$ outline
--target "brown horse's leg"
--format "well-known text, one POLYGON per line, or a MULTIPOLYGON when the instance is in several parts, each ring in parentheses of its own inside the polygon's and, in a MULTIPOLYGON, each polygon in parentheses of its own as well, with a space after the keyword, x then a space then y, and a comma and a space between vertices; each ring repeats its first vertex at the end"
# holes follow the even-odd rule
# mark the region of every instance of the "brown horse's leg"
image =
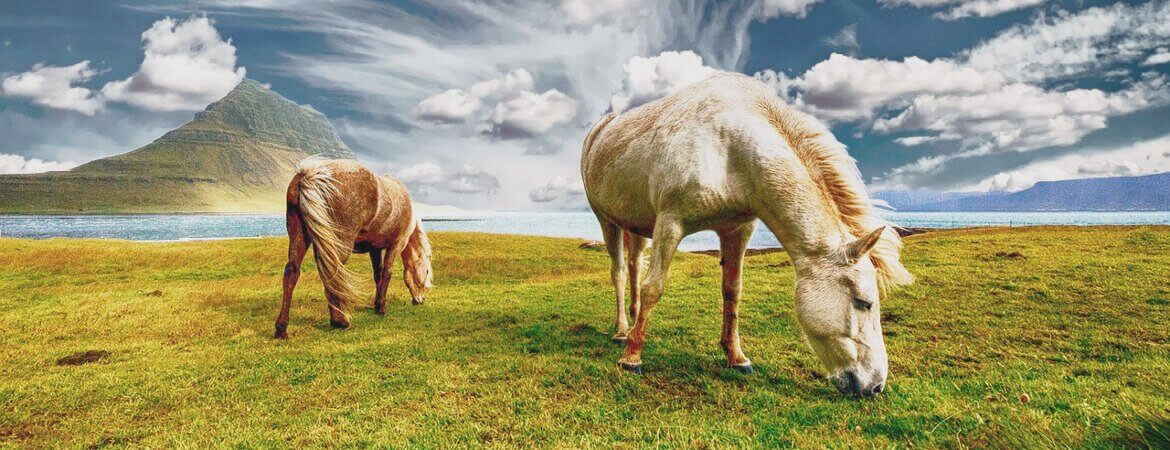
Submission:
POLYGON ((647 275, 640 288, 640 306, 632 329, 629 335, 623 356, 619 360, 619 366, 626 370, 639 374, 642 372, 641 353, 651 312, 663 293, 670 262, 680 242, 684 236, 684 230, 680 221, 668 216, 660 216, 656 222, 652 242, 652 251, 647 275))
POLYGON ((754 221, 734 229, 719 233, 720 241, 720 252, 722 272, 723 322, 720 342, 725 352, 729 365, 744 373, 749 374, 753 372, 751 362, 742 352, 738 330, 738 303, 742 286, 742 265, 745 252, 754 228, 754 221))
POLYGON ((611 281, 614 286, 616 303, 615 334, 612 338, 614 342, 624 342, 628 338, 629 324, 625 309, 625 288, 626 278, 625 267, 623 263, 623 233, 622 229, 602 218, 601 223, 602 233, 611 262, 611 281))
POLYGON ((293 293, 301 272, 301 264, 308 248, 308 241, 299 212, 294 206, 290 206, 290 210, 286 216, 286 223, 289 239, 288 258, 283 277, 283 292, 282 303, 275 327, 275 339, 287 339, 287 327, 289 320, 289 315, 293 293))
POLYGON ((350 325, 347 314, 345 313, 343 304, 339 296, 327 289, 326 288, 325 293, 327 299, 330 317, 330 325, 335 328, 344 329, 348 329, 350 325))
POLYGON ((637 318, 637 312, 640 308, 640 295, 639 291, 640 281, 640 273, 643 260, 643 252, 646 246, 646 238, 627 232, 624 234, 626 241, 627 260, 630 297, 629 311, 630 317, 637 318))
POLYGON ((376 313, 380 315, 385 315, 385 296, 388 283, 388 275, 384 269, 384 260, 383 262, 384 253, 383 249, 376 249, 371 249, 369 254, 372 266, 373 277, 376 284, 376 289, 374 299, 374 308, 376 313))

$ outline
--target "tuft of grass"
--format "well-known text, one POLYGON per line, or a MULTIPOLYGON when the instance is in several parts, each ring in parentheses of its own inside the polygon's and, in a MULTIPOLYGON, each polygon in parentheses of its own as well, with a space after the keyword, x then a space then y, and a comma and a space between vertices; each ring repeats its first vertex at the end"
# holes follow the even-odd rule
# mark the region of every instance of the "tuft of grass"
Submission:
MULTIPOLYGON (((351 330, 332 330, 311 257, 296 293, 288 341, 272 341, 286 242, 279 238, 177 243, 53 239, 40 241, 0 239, 0 443, 23 447, 142 446, 342 446, 453 447, 459 446, 661 447, 972 447, 1166 447, 1170 417, 1170 307, 1170 265, 1163 255, 1170 254, 1170 227, 1038 228, 941 231, 907 238, 904 258, 919 282, 882 301, 891 373, 887 392, 870 402, 843 398, 824 380, 823 370, 802 341, 792 313, 794 274, 783 252, 751 256, 746 263, 741 319, 745 350, 758 371, 748 377, 726 368, 718 343, 721 305, 717 259, 681 253, 673 264, 665 297, 656 309, 644 355, 646 374, 637 378, 616 368, 621 348, 609 342, 614 310, 605 253, 578 248, 580 240, 461 233, 433 233, 436 285, 425 305, 413 307, 396 273, 384 318, 363 304, 354 311, 351 330)), ((358 254, 349 267, 371 280, 367 259, 358 254)))

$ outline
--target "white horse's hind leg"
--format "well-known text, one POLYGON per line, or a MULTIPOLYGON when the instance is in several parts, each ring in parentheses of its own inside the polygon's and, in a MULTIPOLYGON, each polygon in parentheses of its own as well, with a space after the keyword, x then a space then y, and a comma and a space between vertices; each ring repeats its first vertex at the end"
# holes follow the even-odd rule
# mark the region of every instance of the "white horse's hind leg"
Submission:
POLYGON ((753 231, 755 222, 753 221, 732 230, 719 232, 720 242, 720 263, 722 267, 722 275, 723 319, 722 334, 720 342, 725 352, 729 366, 735 368, 747 375, 753 372, 750 360, 743 354, 738 331, 738 303, 742 286, 742 265, 747 246, 753 231))
POLYGON ((626 245, 630 297, 629 310, 630 317, 637 318, 637 312, 640 308, 640 274, 643 261, 643 254, 648 239, 643 237, 629 232, 625 232, 624 237, 626 245))
POLYGON ((602 233, 611 262, 611 280, 615 290, 616 305, 615 334, 612 339, 616 342, 625 342, 628 336, 629 324, 625 310, 625 296, 626 274, 623 253, 623 233, 622 229, 604 219, 600 219, 602 233))
POLYGON ((648 320, 651 312, 663 293, 670 262, 680 242, 684 236, 684 230, 680 221, 668 216, 660 216, 656 222, 652 242, 652 251, 647 275, 641 286, 639 297, 640 306, 628 338, 623 356, 619 360, 619 367, 638 374, 642 373, 641 352, 644 342, 648 320))

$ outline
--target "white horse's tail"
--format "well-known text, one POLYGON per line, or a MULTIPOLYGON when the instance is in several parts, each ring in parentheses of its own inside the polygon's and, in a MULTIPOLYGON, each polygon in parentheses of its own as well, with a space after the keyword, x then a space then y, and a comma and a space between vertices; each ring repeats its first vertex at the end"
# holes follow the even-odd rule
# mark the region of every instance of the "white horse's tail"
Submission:
POLYGON ((301 162, 297 172, 301 175, 297 196, 300 213, 304 221, 314 252, 320 278, 327 290, 337 296, 344 313, 349 302, 362 294, 357 290, 355 276, 346 269, 345 264, 352 252, 353 244, 340 239, 336 232, 331 203, 337 200, 339 194, 336 182, 328 168, 322 164, 322 160, 309 158, 301 162))

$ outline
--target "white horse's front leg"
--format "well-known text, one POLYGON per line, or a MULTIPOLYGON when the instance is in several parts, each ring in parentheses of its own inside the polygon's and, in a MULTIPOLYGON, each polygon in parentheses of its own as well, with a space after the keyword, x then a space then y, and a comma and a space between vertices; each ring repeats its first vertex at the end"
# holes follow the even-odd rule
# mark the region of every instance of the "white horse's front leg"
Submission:
POLYGON ((684 230, 681 222, 673 217, 660 216, 656 222, 652 242, 652 252, 646 277, 640 288, 640 307, 637 313, 633 327, 630 331, 623 356, 619 360, 619 366, 628 371, 638 374, 642 373, 641 352, 645 338, 648 319, 652 310, 662 295, 670 262, 680 242, 684 236, 684 230))
POLYGON ((626 274, 623 253, 623 230, 602 218, 601 223, 602 233, 611 262, 611 280, 615 290, 616 305, 615 334, 612 338, 614 342, 626 342, 629 330, 629 324, 625 309, 625 294, 626 274))

